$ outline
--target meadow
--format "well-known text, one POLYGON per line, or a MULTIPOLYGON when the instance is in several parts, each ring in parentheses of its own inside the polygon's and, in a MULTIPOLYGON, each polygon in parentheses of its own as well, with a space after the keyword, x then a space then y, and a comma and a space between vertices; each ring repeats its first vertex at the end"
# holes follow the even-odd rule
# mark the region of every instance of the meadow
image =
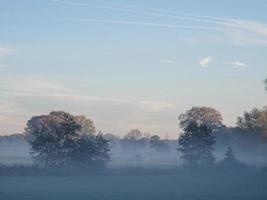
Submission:
POLYGON ((161 199, 204 200, 260 200, 267 199, 267 181, 266 183, 267 173, 262 171, 238 172, 209 172, 175 171, 147 171, 143 170, 127 172, 122 170, 115 173, 95 173, 84 175, 70 175, 22 176, 6 176, 0 177, 0 199, 7 200, 62 200, 85 199, 103 200, 146 199, 152 199, 157 200, 161 199))

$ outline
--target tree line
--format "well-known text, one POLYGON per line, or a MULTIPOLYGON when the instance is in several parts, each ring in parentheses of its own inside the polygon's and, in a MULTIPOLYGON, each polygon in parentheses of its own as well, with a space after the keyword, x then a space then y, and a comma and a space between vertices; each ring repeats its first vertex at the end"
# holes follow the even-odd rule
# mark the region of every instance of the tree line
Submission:
MULTIPOLYGON (((111 158, 110 149, 117 137, 112 134, 107 134, 103 135, 101 132, 97 133, 92 121, 84 116, 75 116, 63 111, 53 111, 46 115, 34 116, 28 121, 25 130, 25 136, 31 147, 31 154, 36 164, 47 168, 54 167, 91 166, 104 166, 111 158)), ((219 111, 210 107, 194 107, 179 116, 179 125, 182 132, 178 139, 177 150, 180 154, 185 166, 190 167, 209 167, 215 164, 214 147, 218 138, 223 138, 222 135, 230 135, 230 137, 237 135, 251 139, 251 138, 265 142, 267 141, 267 107, 260 109, 255 108, 248 112, 244 112, 243 116, 237 118, 237 122, 235 127, 227 127, 222 123, 223 119, 219 111)), ((146 144, 156 151, 168 151, 168 141, 162 139, 157 135, 142 134, 138 129, 133 129, 120 140, 121 144, 129 149, 136 150, 146 144)), ((230 144, 221 163, 223 166, 234 165, 240 165, 240 163, 236 158, 232 147, 230 144)), ((267 80, 265 80, 266 88, 267 90, 267 80)))
MULTIPOLYGON (((96 133, 96 130, 92 121, 83 116, 75 116, 62 111, 53 111, 46 115, 36 116, 32 117, 27 123, 25 130, 25 137, 31 147, 31 154, 36 164, 46 167, 86 166, 105 165, 112 157, 110 150, 119 144, 123 151, 127 151, 138 152, 138 150, 148 147, 156 152, 166 152, 170 150, 170 143, 176 140, 161 139, 157 134, 151 135, 144 133, 137 129, 133 129, 122 138, 119 138, 113 134, 103 134, 100 132, 96 133)), ((238 164, 234 151, 229 140, 223 139, 226 137, 234 138, 238 136, 238 142, 242 141, 241 138, 245 138, 253 143, 256 141, 267 142, 267 108, 259 109, 254 109, 249 112, 245 112, 242 117, 238 117, 236 127, 226 127, 222 122, 222 117, 218 110, 208 107, 194 107, 179 116, 179 126, 182 131, 178 139, 177 149, 186 166, 197 167, 208 167, 214 165, 215 162, 214 149, 217 142, 225 141, 225 146, 229 146, 226 156, 225 162, 230 159, 233 163, 238 164)))

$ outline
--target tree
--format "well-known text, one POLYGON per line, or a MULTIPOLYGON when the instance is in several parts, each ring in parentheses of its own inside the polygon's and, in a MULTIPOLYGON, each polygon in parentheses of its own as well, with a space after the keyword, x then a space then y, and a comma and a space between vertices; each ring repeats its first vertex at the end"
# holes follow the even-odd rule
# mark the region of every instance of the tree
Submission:
POLYGON ((222 116, 218 111, 213 108, 207 107, 194 107, 179 116, 179 120, 180 120, 179 124, 183 131, 182 135, 178 138, 178 145, 179 145, 178 149, 182 154, 181 158, 183 159, 186 165, 193 167, 205 167, 209 166, 213 164, 215 159, 213 155, 213 146, 215 143, 215 138, 214 133, 219 130, 222 126, 222 116))
POLYGON ((111 133, 108 133, 104 134, 104 139, 108 141, 110 145, 111 148, 114 149, 112 148, 117 148, 119 144, 119 137, 111 133))
POLYGON ((109 160, 110 159, 109 150, 110 152, 108 140, 106 140, 101 132, 99 132, 98 135, 95 136, 95 152, 93 156, 93 160, 98 162, 99 163, 103 163, 109 160))
POLYGON ((231 146, 229 146, 225 154, 225 156, 221 163, 220 162, 221 166, 228 168, 233 168, 241 166, 241 163, 236 159, 233 149, 232 150, 231 146))
POLYGON ((81 125, 81 129, 79 130, 79 134, 95 134, 96 132, 96 130, 92 120, 85 117, 86 116, 80 115, 74 117, 76 122, 81 125))
POLYGON ((238 117, 237 121, 237 125, 240 130, 245 134, 254 136, 267 137, 267 107, 265 107, 261 110, 255 108, 249 112, 245 112, 243 116, 242 117, 238 117))
POLYGON ((156 148, 160 143, 160 137, 157 135, 153 135, 152 137, 151 135, 150 141, 151 142, 149 142, 151 147, 154 148, 156 148))
POLYGON ((74 160, 75 164, 80 166, 83 165, 88 166, 93 165, 97 165, 97 166, 105 164, 106 162, 110 160, 109 150, 110 152, 108 140, 106 140, 101 132, 96 135, 82 135, 80 140, 78 142, 79 148, 77 148, 74 154, 74 160))
POLYGON ((48 115, 44 115, 32 117, 27 123, 27 127, 25 129, 26 133, 26 137, 31 146, 32 152, 33 157, 38 164, 44 164, 45 167, 56 167, 69 166, 84 162, 90 163, 86 161, 91 159, 93 161, 97 160, 102 156, 102 160, 106 160, 108 149, 108 142, 104 140, 103 136, 90 134, 83 134, 79 131, 85 127, 78 123, 74 116, 68 113, 60 111, 54 112, 49 113, 48 115), (95 159, 96 156, 98 159, 95 159), (79 155, 80 157, 76 156, 79 155))
POLYGON ((129 133, 124 136, 123 140, 121 140, 122 147, 124 150, 128 150, 132 151, 136 153, 138 150, 139 149, 145 147, 147 143, 148 144, 149 139, 145 134, 145 138, 143 135, 141 131, 137 129, 134 129, 129 132, 129 133))
POLYGON ((159 151, 164 151, 168 150, 168 145, 163 141, 162 141, 158 135, 155 135, 151 136, 149 143, 151 148, 156 150, 159 151))
POLYGON ((80 131, 81 126, 75 122, 74 117, 68 113, 59 111, 60 112, 52 112, 48 115, 36 116, 31 118, 27 123, 26 132, 26 136, 31 146, 33 156, 36 161, 40 162, 44 162, 45 167, 54 166, 61 166, 65 163, 70 161, 71 154, 76 147, 78 138, 79 138, 77 131, 80 131))
POLYGON ((211 166, 214 162, 215 158, 212 152, 214 151, 213 146, 215 143, 215 138, 213 134, 212 135, 212 131, 211 127, 204 124, 199 124, 193 121, 185 127, 184 126, 184 131, 182 135, 180 137, 178 141, 179 146, 178 149, 182 154, 181 158, 184 160, 186 166, 193 167, 193 168, 198 167, 207 167, 211 166))
POLYGON ((129 133, 124 136, 124 140, 127 140, 136 141, 140 139, 141 139, 142 135, 141 131, 137 129, 132 129, 129 133))
POLYGON ((265 90, 267 90, 267 77, 264 81, 265 86, 265 90))
POLYGON ((204 125, 209 127, 214 131, 218 130, 222 125, 222 117, 220 113, 221 112, 219 112, 213 108, 207 107, 194 107, 179 116, 179 120, 180 122, 179 124, 181 128, 183 128, 187 127, 193 123, 197 123, 199 125, 204 125))

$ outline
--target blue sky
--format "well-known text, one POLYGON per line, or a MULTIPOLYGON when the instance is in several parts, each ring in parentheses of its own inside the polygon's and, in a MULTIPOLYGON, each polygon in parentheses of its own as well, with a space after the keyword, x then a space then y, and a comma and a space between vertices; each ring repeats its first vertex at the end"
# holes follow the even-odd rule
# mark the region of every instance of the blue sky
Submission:
POLYGON ((213 106, 221 112, 227 125, 235 125, 236 117, 256 106, 260 108, 266 104, 267 97, 263 85, 263 80, 267 73, 267 15, 266 10, 267 4, 265 0, 231 0, 216 1, 212 0, 192 1, 167 1, 155 0, 145 1, 115 0, 111 1, 105 0, 0 0, 0 134, 7 134, 23 131, 26 122, 31 116, 47 113, 52 110, 64 110, 76 114, 83 114, 93 119, 98 130, 122 135, 133 128, 138 128, 145 132, 176 138, 179 132, 177 119, 179 114, 194 106, 213 106))

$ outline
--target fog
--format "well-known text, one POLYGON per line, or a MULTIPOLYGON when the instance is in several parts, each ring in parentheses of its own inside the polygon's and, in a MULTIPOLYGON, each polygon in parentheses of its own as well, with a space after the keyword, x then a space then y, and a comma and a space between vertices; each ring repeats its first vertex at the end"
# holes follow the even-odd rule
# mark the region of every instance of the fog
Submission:
MULTIPOLYGON (((165 140, 169 148, 162 150, 158 150, 151 148, 148 142, 144 144, 140 145, 135 144, 134 142, 125 144, 124 139, 117 139, 110 142, 110 150, 111 160, 107 163, 107 167, 112 169, 130 167, 140 167, 154 169, 170 169, 181 166, 184 163, 180 157, 182 155, 177 151, 178 141, 176 140, 165 140)), ((247 164, 248 166, 261 167, 265 167, 267 164, 267 158, 265 152, 267 151, 267 147, 266 143, 259 140, 243 137, 237 134, 235 135, 227 136, 223 136, 218 135, 214 149, 214 154, 217 162, 223 159, 226 151, 229 146, 233 148, 236 156, 241 162, 247 164)), ((33 161, 30 154, 31 150, 30 146, 22 134, 14 134, 16 135, 4 136, 0 136, 0 156, 1 164, 6 165, 32 165, 33 161)))
POLYGON ((148 199, 159 200, 163 199, 204 200, 226 200, 231 199, 235 200, 266 199, 267 195, 266 186, 267 188, 266 157, 264 154, 266 147, 264 143, 257 140, 252 141, 239 135, 227 137, 217 136, 214 153, 217 164, 222 160, 229 145, 233 147, 236 156, 240 162, 245 163, 245 166, 226 170, 221 168, 193 169, 183 168, 183 161, 181 158, 181 153, 177 150, 178 144, 178 140, 173 140, 161 139, 167 145, 155 149, 149 142, 148 138, 130 141, 117 137, 110 138, 111 134, 106 134, 111 149, 110 154, 110 160, 104 168, 78 167, 50 169, 38 168, 32 167, 34 163, 30 153, 31 148, 24 135, 16 134, 17 135, 5 136, 0 137, 0 157, 2 165, 0 168, 0 199, 11 200, 31 200, 38 199, 43 200, 52 199, 61 200, 84 199, 115 200, 125 200, 148 199))

